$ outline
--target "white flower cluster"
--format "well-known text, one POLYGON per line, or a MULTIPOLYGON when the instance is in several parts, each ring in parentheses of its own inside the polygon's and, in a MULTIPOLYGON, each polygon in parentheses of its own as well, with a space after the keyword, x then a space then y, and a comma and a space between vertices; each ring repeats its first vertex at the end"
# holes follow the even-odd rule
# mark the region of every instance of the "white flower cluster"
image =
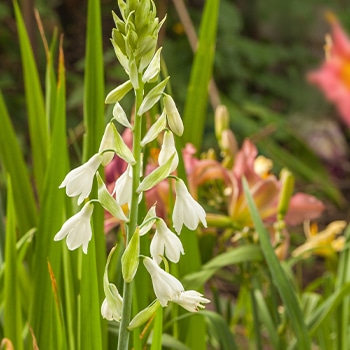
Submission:
MULTIPOLYGON (((125 282, 130 283, 137 272, 140 247, 140 238, 155 228, 150 247, 150 254, 152 258, 144 257, 143 262, 151 277, 155 294, 161 306, 165 307, 170 302, 175 302, 191 312, 197 311, 210 301, 195 291, 186 291, 179 281, 159 266, 165 258, 176 264, 185 251, 178 236, 184 226, 194 231, 200 223, 206 228, 206 213, 190 194, 183 180, 174 175, 179 159, 175 146, 174 134, 181 136, 184 128, 180 115, 171 96, 163 92, 170 77, 161 81, 144 96, 144 85, 159 80, 161 49, 155 50, 156 41, 143 56, 131 56, 131 49, 138 51, 138 43, 128 42, 129 36, 119 37, 119 32, 114 31, 112 41, 118 58, 130 79, 110 92, 106 98, 106 103, 114 104, 113 117, 107 125, 99 147, 99 151, 84 164, 68 173, 60 186, 66 188, 66 194, 71 197, 78 196, 78 205, 86 201, 81 211, 70 218, 64 223, 60 231, 55 235, 54 240, 62 240, 67 236, 66 242, 69 250, 82 246, 83 252, 87 254, 88 244, 92 237, 90 219, 93 212, 94 202, 98 202, 117 219, 125 222, 128 227, 130 237, 122 258, 123 277, 125 282), (137 217, 132 209, 142 199, 143 193, 154 187, 167 178, 174 179, 176 196, 172 219, 176 234, 170 230, 164 220, 156 215, 155 206, 151 207, 142 223, 131 229, 129 226, 133 215, 137 217), (128 163, 126 170, 116 181, 113 193, 109 193, 97 170, 101 166, 109 164, 115 155, 128 163), (144 177, 141 171, 143 162, 142 148, 163 134, 163 141, 158 159, 159 166, 144 177), (129 121, 119 101, 133 88, 136 96, 142 96, 142 101, 138 101, 133 124, 129 121), (161 114, 143 136, 140 131, 141 119, 144 114, 157 104, 161 99, 164 108, 161 114), (117 130, 114 121, 133 131, 134 141, 132 151, 126 144, 117 130), (98 199, 86 200, 90 195, 95 175, 98 183, 98 199), (126 41, 123 45, 119 44, 122 37, 126 41)), ((115 285, 109 282, 107 272, 110 256, 105 269, 104 284, 105 299, 101 308, 102 316, 109 320, 121 321, 123 300, 115 285)), ((132 20, 134 14, 143 6, 140 2, 139 7, 130 11, 128 17, 125 12, 123 17, 125 21, 132 20)), ((151 20, 151 37, 158 33, 161 23, 154 27, 151 20)), ((118 28, 123 28, 124 22, 114 14, 114 18, 118 28)))

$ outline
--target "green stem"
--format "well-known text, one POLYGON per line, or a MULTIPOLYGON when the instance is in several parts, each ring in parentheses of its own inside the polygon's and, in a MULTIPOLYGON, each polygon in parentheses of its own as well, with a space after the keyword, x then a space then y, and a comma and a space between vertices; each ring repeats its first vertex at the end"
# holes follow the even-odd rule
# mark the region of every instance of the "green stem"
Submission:
MULTIPOLYGON (((126 236, 126 247, 136 229, 138 217, 138 202, 139 194, 135 191, 139 187, 140 181, 141 159, 141 141, 142 119, 140 115, 136 114, 134 123, 133 134, 133 154, 136 162, 132 168, 133 183, 132 184, 132 196, 129 217, 130 220, 128 226, 126 236)), ((132 293, 133 283, 128 283, 124 281, 122 314, 119 332, 118 346, 118 350, 127 350, 128 346, 130 333, 127 328, 130 322, 132 305, 132 293)), ((139 82, 139 87, 136 91, 135 111, 137 111, 143 99, 143 84, 140 75, 139 82)))

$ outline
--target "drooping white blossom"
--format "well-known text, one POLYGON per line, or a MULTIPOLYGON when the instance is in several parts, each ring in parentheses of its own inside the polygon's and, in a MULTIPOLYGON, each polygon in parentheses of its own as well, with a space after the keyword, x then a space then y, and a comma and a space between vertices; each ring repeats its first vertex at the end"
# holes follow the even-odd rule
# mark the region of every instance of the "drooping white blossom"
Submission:
POLYGON ((211 301, 208 299, 204 298, 202 294, 194 290, 191 290, 187 291, 181 292, 177 299, 171 300, 174 302, 178 304, 185 309, 191 312, 196 312, 201 308, 205 308, 204 304, 208 303, 211 301))
POLYGON ((122 303, 122 299, 119 294, 120 300, 118 300, 120 303, 120 309, 111 308, 108 302, 107 298, 105 298, 101 306, 101 316, 109 321, 114 321, 112 320, 119 322, 121 318, 121 314, 122 308, 121 309, 122 303))
POLYGON ((129 164, 128 166, 124 173, 116 180, 115 185, 114 191, 116 198, 117 203, 120 205, 128 204, 130 208, 130 206, 132 194, 132 168, 129 164))
POLYGON ((204 210, 200 204, 196 201, 194 199, 189 192, 185 184, 182 179, 177 179, 175 187, 176 189, 176 199, 172 216, 173 225, 177 233, 179 234, 184 224, 187 227, 191 230, 195 230, 200 222, 202 223, 204 227, 207 227, 206 218, 206 214, 204 210))
MULTIPOLYGON (((99 151, 100 153, 105 150, 109 149, 114 150, 115 146, 113 123, 111 122, 109 123, 108 123, 106 127, 100 144, 99 151)), ((104 152, 102 156, 103 156, 102 165, 105 166, 110 163, 110 162, 113 158, 115 154, 112 150, 108 152, 104 152)))
POLYGON ((148 211, 141 225, 140 226, 140 233, 139 231, 140 236, 142 236, 149 232, 152 227, 156 221, 157 220, 156 209, 156 205, 154 204, 148 211))
POLYGON ((154 260, 148 257, 144 257, 143 263, 151 276, 154 291, 158 300, 162 307, 168 306, 168 302, 172 302, 176 303, 190 312, 196 312, 201 308, 205 308, 204 304, 208 303, 211 301, 205 298, 198 292, 193 290, 185 291, 183 286, 180 281, 170 274, 162 269, 160 267, 154 260))
POLYGON ((90 201, 83 206, 82 210, 67 220, 63 225, 59 232, 55 235, 54 240, 57 241, 64 239, 67 235, 66 243, 69 250, 74 250, 79 247, 82 246, 83 251, 86 255, 89 242, 92 236, 92 231, 90 221, 94 206, 90 201))
POLYGON ((166 163, 169 158, 174 154, 176 154, 175 155, 172 162, 170 172, 172 173, 177 168, 179 160, 178 155, 176 151, 174 138, 172 132, 168 130, 166 130, 164 134, 163 143, 159 154, 158 161, 158 162, 160 166, 166 163))
POLYGON ((74 197, 79 195, 78 202, 79 206, 87 196, 88 197, 91 191, 94 176, 98 168, 102 164, 103 157, 101 154, 97 153, 90 158, 87 162, 80 166, 72 170, 68 173, 63 181, 59 187, 60 188, 66 187, 66 194, 70 197, 74 197))
POLYGON ((179 261, 181 254, 184 254, 184 250, 181 242, 177 235, 172 232, 167 226, 163 220, 159 218, 156 222, 156 230, 150 246, 150 251, 153 258, 159 265, 162 260, 161 257, 165 255, 170 261, 176 263, 179 261))
POLYGON ((173 276, 162 269, 160 267, 154 260, 146 256, 143 261, 144 264, 151 277, 154 291, 156 296, 160 303, 163 307, 168 305, 168 302, 179 298, 182 291, 184 291, 183 284, 173 276))
POLYGON ((101 313, 104 318, 111 321, 114 320, 118 322, 121 320, 122 312, 123 299, 120 294, 115 284, 109 282, 108 271, 109 266, 111 258, 116 248, 117 247, 113 247, 108 255, 107 260, 105 267, 103 279, 103 287, 105 295, 105 298, 101 306, 101 313))

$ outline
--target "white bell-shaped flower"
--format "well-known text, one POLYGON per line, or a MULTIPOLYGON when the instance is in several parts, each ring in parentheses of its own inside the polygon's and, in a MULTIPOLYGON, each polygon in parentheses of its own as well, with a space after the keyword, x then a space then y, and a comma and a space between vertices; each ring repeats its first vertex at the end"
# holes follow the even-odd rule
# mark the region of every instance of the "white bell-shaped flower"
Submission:
MULTIPOLYGON (((101 306, 101 314, 103 318, 108 320, 109 321, 115 321, 120 322, 121 316, 121 310, 122 312, 121 306, 119 312, 115 312, 114 313, 113 308, 111 308, 108 302, 107 298, 105 298, 101 306)), ((120 296, 120 303, 122 303, 122 299, 120 296)))
POLYGON ((179 261, 181 254, 184 254, 184 250, 181 242, 177 235, 172 232, 167 226, 163 220, 159 218, 156 222, 156 230, 150 246, 150 251, 153 258, 159 265, 162 260, 160 256, 164 256, 164 253, 169 260, 175 263, 179 261))
MULTIPOLYGON (((99 151, 100 153, 105 150, 109 149, 114 150, 115 146, 115 140, 114 136, 113 123, 109 122, 106 127, 100 144, 99 151)), ((102 165, 105 166, 110 163, 110 162, 113 158, 115 154, 113 150, 108 152, 104 152, 102 156, 103 156, 102 165)))
POLYGON ((176 151, 174 139, 172 132, 168 130, 166 130, 164 134, 162 147, 161 148, 158 158, 158 162, 160 166, 164 165, 169 159, 169 158, 175 154, 175 155, 172 162, 170 172, 171 174, 177 168, 179 160, 178 155, 176 151))
POLYGON ((89 159, 89 161, 78 167, 72 170, 68 173, 63 181, 59 187, 60 188, 66 187, 66 194, 70 197, 79 196, 78 201, 79 206, 87 196, 88 197, 91 191, 94 176, 98 168, 102 164, 103 157, 101 154, 97 153, 89 159))
POLYGON ((162 306, 167 306, 169 301, 176 300, 180 297, 180 293, 184 291, 183 284, 173 276, 162 269, 160 267, 154 260, 146 256, 143 261, 144 264, 151 277, 154 291, 157 298, 162 306))
POLYGON ((132 194, 132 168, 129 164, 128 166, 124 173, 117 179, 115 183, 115 187, 113 192, 115 193, 117 203, 120 205, 128 204, 130 208, 130 206, 132 194))
POLYGON ((74 250, 79 247, 82 246, 83 251, 86 255, 87 253, 88 244, 91 239, 92 235, 92 231, 90 221, 94 206, 91 202, 87 202, 84 206, 81 211, 76 214, 67 220, 63 225, 59 232, 55 235, 54 240, 57 241, 64 239, 67 235, 66 243, 69 250, 74 250))
POLYGON ((211 301, 208 299, 204 298, 202 294, 198 292, 193 290, 191 290, 187 291, 181 292, 177 299, 171 300, 174 302, 178 304, 185 309, 191 312, 196 312, 201 308, 205 308, 204 304, 208 303, 211 301))
POLYGON ((200 204, 196 201, 194 199, 188 191, 186 186, 182 179, 177 179, 175 187, 176 189, 176 199, 172 216, 173 225, 177 233, 179 234, 184 224, 187 227, 191 230, 195 230, 200 222, 202 223, 204 227, 207 227, 206 218, 206 214, 204 210, 200 204))

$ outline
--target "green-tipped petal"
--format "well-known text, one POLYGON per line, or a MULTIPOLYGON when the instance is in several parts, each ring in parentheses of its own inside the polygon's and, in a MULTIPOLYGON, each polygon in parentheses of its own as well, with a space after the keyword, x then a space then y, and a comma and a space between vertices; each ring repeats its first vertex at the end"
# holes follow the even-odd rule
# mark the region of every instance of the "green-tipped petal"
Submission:
POLYGON ((156 122, 151 126, 144 137, 141 142, 141 146, 144 147, 147 143, 151 142, 158 137, 159 134, 165 129, 166 125, 166 115, 164 111, 163 112, 156 122))
POLYGON ((150 189, 166 178, 170 173, 172 166, 172 162, 177 152, 173 152, 175 153, 170 157, 169 158, 167 162, 161 166, 160 166, 143 179, 137 190, 138 193, 149 190, 150 189))
POLYGON ((102 206, 116 218, 126 222, 128 221, 128 219, 125 215, 121 207, 112 196, 107 189, 99 173, 97 171, 96 175, 98 186, 98 199, 102 206))
POLYGON ((132 84, 130 80, 129 80, 124 83, 120 85, 111 91, 107 96, 104 103, 109 104, 115 103, 121 100, 132 88, 133 87, 132 84))
POLYGON ((117 102, 114 107, 113 110, 113 116, 116 121, 122 125, 128 128, 132 129, 132 127, 127 117, 125 112, 119 102, 117 102))
POLYGON ((141 116, 142 115, 147 111, 153 107, 159 100, 162 95, 166 85, 169 79, 169 77, 167 77, 161 82, 151 90, 149 92, 145 97, 137 113, 137 114, 141 116))
POLYGON ((119 157, 126 161, 127 163, 132 165, 135 164, 135 160, 133 155, 131 151, 124 141, 120 134, 118 132, 114 125, 113 124, 114 128, 115 146, 115 151, 119 157))
POLYGON ((122 271, 123 277, 125 282, 129 283, 133 280, 138 268, 139 262, 140 247, 139 238, 139 228, 137 228, 130 240, 123 254, 121 259, 122 267, 122 271))
POLYGON ((143 75, 142 80, 144 82, 150 82, 155 78, 157 77, 160 71, 160 56, 162 48, 159 48, 155 54, 146 70, 143 75))
POLYGON ((110 252, 107 258, 107 262, 105 268, 103 280, 103 286, 105 295, 111 315, 114 320, 119 322, 121 318, 122 308, 122 304, 123 300, 118 291, 117 287, 113 284, 109 282, 108 275, 108 269, 111 258, 115 250, 115 246, 110 252))
POLYGON ((182 120, 175 103, 173 99, 170 95, 164 94, 163 103, 164 101, 164 106, 167 116, 169 127, 176 135, 180 136, 183 134, 184 128, 182 120))

